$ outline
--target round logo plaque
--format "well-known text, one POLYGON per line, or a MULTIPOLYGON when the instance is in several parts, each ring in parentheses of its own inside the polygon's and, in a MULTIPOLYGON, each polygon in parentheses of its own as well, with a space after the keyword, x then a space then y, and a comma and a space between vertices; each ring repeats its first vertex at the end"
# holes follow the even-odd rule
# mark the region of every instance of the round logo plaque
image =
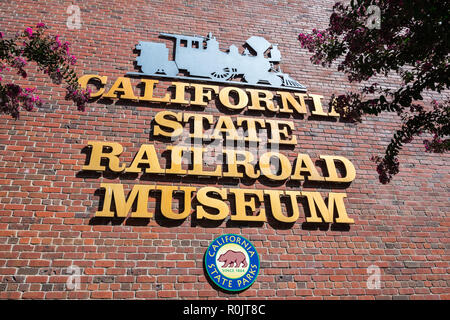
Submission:
POLYGON ((246 289, 254 283, 259 272, 260 264, 259 257, 255 248, 251 242, 242 236, 234 234, 225 234, 213 240, 209 246, 205 254, 205 265, 209 278, 219 287, 227 291, 241 291, 246 289))

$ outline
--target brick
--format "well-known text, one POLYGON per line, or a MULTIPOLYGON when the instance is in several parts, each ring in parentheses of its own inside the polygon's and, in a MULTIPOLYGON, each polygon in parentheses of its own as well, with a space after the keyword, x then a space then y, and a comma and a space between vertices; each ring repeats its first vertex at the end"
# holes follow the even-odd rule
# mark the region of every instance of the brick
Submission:
MULTIPOLYGON (((28 79, 19 79, 14 73, 2 74, 2 83, 12 81, 25 87, 36 87, 44 105, 31 112, 22 109, 18 121, 4 114, 0 118, 0 299, 175 299, 179 298, 266 299, 449 299, 448 211, 450 207, 448 166, 450 155, 424 152, 422 140, 433 138, 426 134, 404 146, 399 156, 401 163, 399 173, 389 185, 379 184, 375 163, 369 160, 372 155, 381 155, 400 123, 396 113, 383 113, 376 117, 367 115, 357 124, 312 116, 309 106, 305 116, 243 111, 229 112, 214 99, 204 108, 156 103, 92 100, 85 112, 77 111, 73 102, 64 100, 65 89, 37 70, 28 67, 28 79), (326 172, 319 155, 334 155, 347 157, 355 166, 356 178, 351 184, 340 186, 326 182, 296 181, 269 182, 264 180, 199 178, 190 176, 139 174, 81 171, 86 161, 86 144, 93 139, 123 144, 121 163, 130 164, 141 144, 154 144, 164 166, 169 158, 164 153, 171 142, 153 136, 155 114, 163 110, 209 114, 216 118, 228 114, 235 122, 238 116, 260 119, 280 119, 293 121, 297 145, 290 147, 280 146, 280 150, 292 163, 299 152, 309 154, 321 174, 326 172), (241 223, 227 219, 223 221, 195 220, 195 206, 188 218, 178 221, 170 221, 161 215, 158 193, 150 193, 149 209, 154 215, 148 219, 93 218, 101 206, 100 183, 122 183, 127 193, 135 184, 154 184, 180 186, 316 191, 325 196, 329 191, 346 193, 345 208, 356 223, 345 227, 333 223, 314 225, 304 223, 308 212, 299 198, 299 219, 293 225, 276 223, 270 208, 264 206, 268 221, 261 223, 241 223), (234 232, 248 237, 256 247, 260 258, 260 274, 251 289, 229 295, 215 289, 206 278, 203 259, 206 248, 217 235, 234 232), (68 291, 65 284, 71 275, 66 269, 70 266, 80 266, 82 289, 75 291, 68 291), (369 265, 380 267, 381 289, 367 289, 369 265)), ((346 75, 312 64, 307 50, 301 48, 297 39, 299 24, 305 31, 327 27, 332 4, 323 0, 306 5, 299 1, 275 1, 269 6, 257 0, 244 1, 230 7, 225 1, 152 1, 147 3, 145 12, 135 15, 135 7, 124 1, 117 1, 117 10, 105 20, 107 31, 86 27, 98 24, 98 15, 80 1, 82 30, 68 30, 65 23, 52 23, 48 34, 60 34, 61 40, 71 42, 71 52, 77 56, 76 70, 78 75, 99 73, 108 77, 106 91, 118 77, 137 70, 133 63, 137 53, 132 50, 139 41, 163 42, 158 36, 158 31, 204 35, 210 31, 216 36, 222 50, 234 44, 240 48, 250 36, 263 36, 271 43, 278 43, 283 56, 281 68, 307 87, 309 93, 323 95, 323 105, 327 108, 330 95, 355 90, 357 85, 348 81, 346 75), (162 26, 160 30, 149 30, 143 20, 162 26), (217 16, 228 18, 217 24, 217 16), (99 51, 99 33, 103 39, 99 51)), ((18 1, 3 4, 0 16, 5 39, 37 22, 65 21, 68 2, 18 1)), ((433 99, 442 100, 450 94, 448 90, 440 93, 424 92, 424 105, 428 106, 433 99)), ((160 79, 154 95, 162 98, 173 80, 160 79)), ((382 86, 396 86, 397 77, 380 78, 376 81, 382 86)), ((137 95, 139 78, 132 78, 133 89, 137 95)), ((98 0, 98 7, 110 7, 110 2, 98 0)), ((171 60, 173 52, 170 42, 165 40, 171 60)))
POLYGON ((126 292, 121 291, 117 292, 114 292, 113 295, 113 299, 133 299, 135 296, 135 292, 126 292))
POLYGON ((48 281, 48 276, 27 276, 26 278, 26 282, 31 283, 35 282, 40 283, 44 283, 48 281))
POLYGON ((177 297, 177 292, 175 291, 160 291, 157 296, 160 298, 172 298, 177 297))
POLYGON ((96 291, 91 293, 91 298, 94 299, 112 299, 113 297, 113 292, 109 291, 96 291))
POLYGON ((22 295, 22 299, 43 299, 45 295, 44 292, 40 292, 34 291, 36 292, 24 292, 22 295))

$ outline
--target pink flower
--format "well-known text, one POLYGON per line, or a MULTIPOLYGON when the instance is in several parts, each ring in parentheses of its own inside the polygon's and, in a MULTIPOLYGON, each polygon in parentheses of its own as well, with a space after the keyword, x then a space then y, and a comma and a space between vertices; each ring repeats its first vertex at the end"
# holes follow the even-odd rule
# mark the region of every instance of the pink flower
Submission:
POLYGON ((21 57, 17 57, 13 60, 12 65, 17 68, 22 68, 27 64, 26 60, 21 57))
POLYGON ((26 71, 24 71, 23 69, 19 71, 18 74, 20 74, 23 78, 27 78, 27 74, 26 71))
POLYGON ((61 45, 62 45, 60 40, 59 39, 59 35, 56 35, 55 37, 55 41, 57 45, 57 48, 61 47, 61 45))
POLYGON ((4 35, 3 32, 0 32, 0 39, 2 39, 4 35))
POLYGON ((45 27, 45 24, 41 22, 42 23, 38 23, 36 26, 37 28, 41 28, 45 27))
POLYGON ((73 55, 72 54, 69 58, 71 65, 75 65, 77 60, 77 58, 73 55))
POLYGON ((66 54, 69 54, 70 47, 70 43, 66 41, 65 43, 64 41, 63 48, 64 50, 65 48, 66 54))
POLYGON ((26 28, 24 32, 25 32, 25 33, 28 37, 29 38, 31 39, 33 34, 33 32, 32 28, 28 27, 29 28, 26 28))

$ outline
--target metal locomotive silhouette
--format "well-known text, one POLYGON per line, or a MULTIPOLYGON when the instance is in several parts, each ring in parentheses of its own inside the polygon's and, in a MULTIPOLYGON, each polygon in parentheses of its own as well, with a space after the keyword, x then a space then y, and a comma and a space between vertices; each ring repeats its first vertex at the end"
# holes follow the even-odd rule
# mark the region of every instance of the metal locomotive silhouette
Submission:
POLYGON ((217 39, 210 33, 205 37, 161 33, 160 37, 175 39, 174 50, 174 61, 169 61, 169 50, 164 43, 140 41, 135 48, 140 51, 140 55, 136 58, 137 66, 141 67, 142 73, 128 73, 136 75, 144 75, 186 79, 207 80, 217 82, 224 82, 236 84, 249 84, 255 86, 259 86, 279 88, 287 88, 298 91, 306 91, 306 87, 293 79, 287 74, 282 72, 278 65, 281 60, 281 54, 277 46, 270 43, 262 37, 252 36, 246 42, 247 46, 242 54, 239 53, 238 48, 232 44, 227 52, 221 51, 217 39), (186 71, 190 76, 179 76, 180 71, 186 71), (231 80, 242 77, 245 82, 231 80), (249 48, 254 51, 252 55, 249 48))

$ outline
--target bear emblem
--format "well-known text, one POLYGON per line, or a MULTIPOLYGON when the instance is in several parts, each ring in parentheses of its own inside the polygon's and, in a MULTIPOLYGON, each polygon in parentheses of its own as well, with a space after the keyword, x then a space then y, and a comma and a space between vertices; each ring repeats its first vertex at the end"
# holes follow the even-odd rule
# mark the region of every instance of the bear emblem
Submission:
POLYGON ((245 255, 242 252, 238 251, 229 250, 223 254, 220 255, 218 259, 219 262, 224 262, 224 263, 221 268, 232 267, 240 267, 242 263, 244 268, 248 266, 245 255))

